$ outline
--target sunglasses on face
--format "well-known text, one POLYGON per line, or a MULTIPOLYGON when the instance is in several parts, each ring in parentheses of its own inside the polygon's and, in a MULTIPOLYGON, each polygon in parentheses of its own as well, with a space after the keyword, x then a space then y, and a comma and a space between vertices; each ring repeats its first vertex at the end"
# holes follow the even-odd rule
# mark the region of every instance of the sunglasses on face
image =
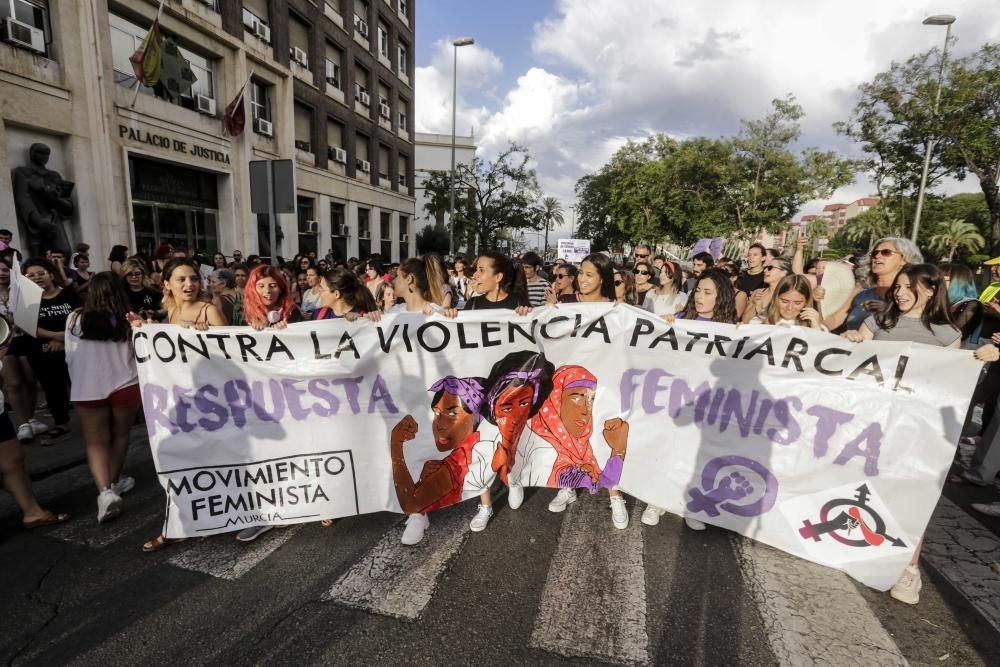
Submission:
POLYGON ((763 267, 764 272, 765 271, 769 271, 773 269, 778 270, 780 270, 780 267, 768 265, 763 267))
POLYGON ((644 270, 635 270, 632 272, 636 275, 651 275, 651 272, 643 269, 644 270))
POLYGON ((555 277, 557 280, 566 279, 570 277, 568 274, 556 274, 555 277))
POLYGON ((649 254, 640 254, 636 253, 634 256, 638 259, 644 259, 649 257, 649 254))
POLYGON ((897 251, 891 249, 885 248, 874 250, 870 253, 870 258, 874 258, 878 256, 889 257, 895 254, 902 254, 897 251))

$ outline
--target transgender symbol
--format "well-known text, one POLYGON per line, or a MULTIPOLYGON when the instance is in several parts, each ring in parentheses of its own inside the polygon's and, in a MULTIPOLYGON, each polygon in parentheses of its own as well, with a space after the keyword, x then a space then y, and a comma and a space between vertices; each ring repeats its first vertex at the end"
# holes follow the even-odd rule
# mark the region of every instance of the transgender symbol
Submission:
POLYGON ((814 524, 808 519, 803 521, 803 527, 799 529, 800 536, 806 539, 811 538, 818 543, 824 534, 845 545, 852 547, 880 546, 887 542, 893 546, 902 547, 906 546, 902 539, 892 537, 886 533, 886 525, 884 519, 867 503, 871 493, 866 483, 856 489, 857 493, 855 497, 829 500, 821 509, 819 517, 820 523, 814 524), (847 507, 847 511, 833 512, 838 507, 847 507), (860 532, 852 538, 852 533, 857 530, 860 532), (832 513, 834 518, 829 518, 832 513))
POLYGON ((710 460, 703 470, 701 480, 701 489, 695 487, 687 490, 692 499, 687 504, 687 509, 691 512, 704 512, 711 517, 719 517, 720 509, 729 513, 745 517, 757 516, 771 510, 777 497, 778 481, 766 467, 754 460, 739 456, 724 456, 710 460), (720 476, 719 473, 725 468, 738 468, 720 476), (744 501, 750 497, 750 502, 730 502, 733 501, 744 501))

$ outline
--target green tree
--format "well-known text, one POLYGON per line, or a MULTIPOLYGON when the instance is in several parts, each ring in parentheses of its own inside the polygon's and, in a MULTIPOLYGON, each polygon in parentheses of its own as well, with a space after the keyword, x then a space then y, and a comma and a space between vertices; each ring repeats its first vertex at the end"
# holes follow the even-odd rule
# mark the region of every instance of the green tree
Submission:
POLYGON ((549 196, 541 199, 541 216, 545 231, 544 237, 543 256, 547 254, 548 248, 548 239, 549 229, 556 225, 560 225, 564 222, 564 218, 562 206, 557 198, 549 196))
POLYGON ((449 248, 449 233, 443 226, 431 225, 427 225, 416 234, 416 243, 417 253, 420 255, 431 253, 439 254, 443 257, 447 255, 449 248))
POLYGON ((847 221, 841 232, 846 239, 855 242, 867 242, 867 252, 871 251, 877 239, 898 233, 895 229, 895 214, 885 212, 880 205, 870 209, 847 221))
POLYGON ((613 222, 610 205, 610 187, 614 177, 605 166, 598 173, 586 175, 579 179, 574 188, 577 199, 577 224, 576 235, 580 238, 590 239, 593 252, 623 246, 628 239, 627 234, 613 222))
POLYGON ((970 253, 975 253, 982 249, 986 244, 985 240, 974 225, 961 219, 953 219, 941 225, 930 239, 928 246, 933 250, 943 253, 947 253, 946 261, 951 262, 957 250, 961 249, 970 253))
POLYGON ((941 53, 937 49, 913 56, 904 63, 892 63, 890 68, 859 88, 860 99, 854 115, 854 137, 862 139, 862 148, 871 155, 899 155, 899 184, 901 189, 912 191, 915 173, 914 154, 922 157, 928 139, 935 141, 931 163, 934 178, 947 173, 961 180, 970 173, 978 179, 990 217, 990 239, 994 250, 1000 249, 1000 190, 997 182, 1000 175, 1000 72, 1000 44, 987 43, 971 55, 946 63, 939 113, 933 113, 941 53), (858 123, 859 109, 863 109, 867 131, 858 123), (867 140, 872 137, 884 139, 884 145, 878 146, 867 140))
POLYGON ((477 238, 477 250, 494 248, 501 230, 542 229, 541 210, 537 203, 540 195, 535 170, 529 167, 531 157, 525 148, 512 142, 491 162, 476 156, 471 165, 459 165, 456 176, 457 183, 469 192, 469 208, 461 213, 456 209, 456 218, 468 223, 475 231, 477 238))

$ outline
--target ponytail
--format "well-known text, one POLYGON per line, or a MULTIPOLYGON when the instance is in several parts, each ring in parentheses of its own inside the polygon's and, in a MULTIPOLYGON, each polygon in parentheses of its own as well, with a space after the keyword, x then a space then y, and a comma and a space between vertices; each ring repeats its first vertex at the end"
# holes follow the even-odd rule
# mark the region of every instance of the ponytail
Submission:
POLYGON ((527 282, 522 266, 516 267, 510 258, 502 253, 494 251, 483 254, 480 258, 488 258, 493 264, 494 272, 502 275, 499 285, 499 289, 515 297, 519 302, 528 303, 527 282))
POLYGON ((432 254, 426 254, 422 258, 410 257, 403 261, 398 268, 407 276, 413 277, 415 286, 424 300, 439 305, 444 305, 446 277, 439 256, 432 254))
POLYGON ((341 268, 337 268, 324 274, 323 278, 331 290, 340 291, 341 299, 353 308, 362 310, 366 313, 375 311, 379 309, 371 292, 360 278, 354 273, 341 268))

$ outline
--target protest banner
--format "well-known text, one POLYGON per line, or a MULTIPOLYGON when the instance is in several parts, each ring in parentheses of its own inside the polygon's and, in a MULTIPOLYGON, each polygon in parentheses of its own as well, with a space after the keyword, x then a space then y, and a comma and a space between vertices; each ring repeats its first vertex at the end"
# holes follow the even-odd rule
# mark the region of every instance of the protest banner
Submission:
POLYGON ((489 311, 462 313, 456 320, 410 313, 383 317, 381 323, 324 321, 259 332, 225 326, 201 332, 165 325, 143 326, 133 337, 153 457, 168 498, 166 531, 169 537, 207 535, 259 524, 286 524, 380 511, 425 512, 473 497, 495 480, 534 486, 572 486, 595 492, 611 486, 677 514, 691 516, 843 571, 874 588, 888 589, 908 562, 937 502, 980 366, 969 352, 905 343, 853 342, 809 329, 678 321, 672 327, 644 310, 610 304, 578 304, 535 310, 530 318, 489 311))
POLYGON ((559 239, 557 242, 557 257, 565 260, 570 263, 577 264, 581 263, 590 253, 591 244, 589 239, 559 239))
POLYGON ((38 318, 43 290, 37 285, 21 273, 20 266, 15 262, 11 272, 9 310, 13 315, 15 325, 31 336, 36 336, 38 318))

